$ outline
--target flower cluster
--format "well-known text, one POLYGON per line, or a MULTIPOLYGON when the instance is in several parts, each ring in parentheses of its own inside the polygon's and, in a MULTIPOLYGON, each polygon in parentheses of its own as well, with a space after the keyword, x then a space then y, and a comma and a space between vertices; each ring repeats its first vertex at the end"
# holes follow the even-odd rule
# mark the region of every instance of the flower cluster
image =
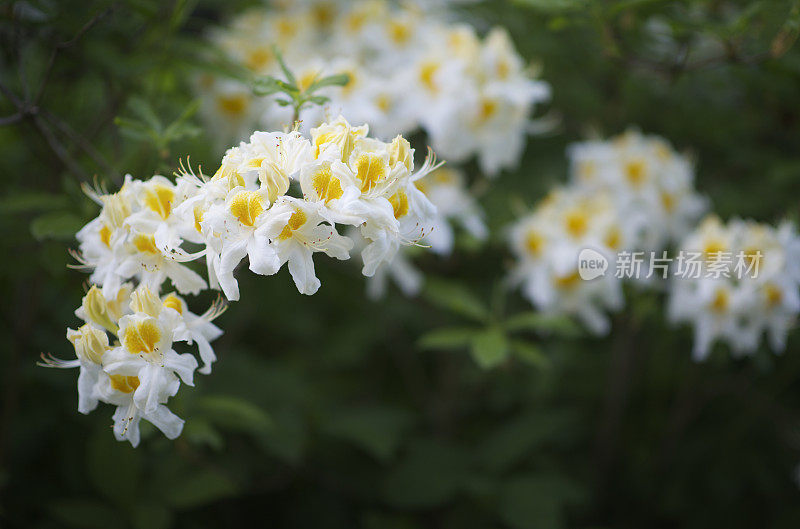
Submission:
MULTIPOLYGON (((299 89, 304 90, 323 77, 341 73, 350 75, 346 86, 330 86, 316 92, 331 99, 325 107, 307 108, 301 115, 305 127, 315 127, 329 112, 340 113, 352 121, 369 123, 374 134, 382 140, 424 128, 435 151, 453 163, 477 155, 483 171, 490 176, 518 161, 531 125, 530 116, 536 104, 549 98, 549 85, 534 78, 532 70, 525 65, 505 30, 496 27, 481 39, 470 25, 451 23, 438 11, 425 11, 419 6, 398 7, 387 1, 368 0, 352 2, 295 2, 248 11, 212 37, 228 58, 257 75, 280 76, 280 67, 272 45, 279 47, 288 64, 292 65, 299 89)), ((204 113, 226 139, 257 126, 275 129, 292 120, 292 108, 277 106, 272 100, 254 98, 247 84, 206 75, 198 81, 198 92, 205 101, 204 113)))
POLYGON ((582 249, 591 248, 613 262, 613 255, 624 250, 659 250, 685 235, 705 208, 705 200, 694 191, 692 166, 687 158, 677 153, 662 139, 631 130, 610 140, 578 143, 569 147, 571 182, 569 186, 554 191, 529 215, 517 222, 511 230, 511 247, 518 260, 511 278, 523 287, 523 292, 541 311, 578 316, 595 334, 607 332, 609 323, 604 310, 618 310, 624 303, 619 278, 606 274, 591 281, 583 281, 578 274, 578 256, 582 249))
POLYGON ((772 350, 779 352, 785 348, 787 334, 800 312, 800 238, 791 223, 783 223, 777 228, 765 224, 735 219, 724 225, 716 216, 708 216, 681 244, 682 248, 701 252, 708 267, 716 268, 713 277, 682 279, 674 278, 670 285, 669 314, 672 321, 689 323, 694 326, 695 338, 693 354, 697 360, 706 358, 715 340, 726 342, 737 355, 756 350, 765 332, 772 350), (743 277, 735 273, 731 257, 740 252, 747 256, 752 272, 743 277))
POLYGON ((196 343, 204 374, 210 373, 215 356, 210 343, 222 333, 211 321, 226 307, 220 300, 201 316, 190 312, 182 295, 197 294, 207 288, 220 289, 228 300, 239 299, 239 287, 233 271, 248 256, 250 270, 260 275, 275 275, 285 264, 300 293, 313 295, 321 285, 314 271, 313 253, 322 253, 338 259, 348 259, 354 242, 339 232, 340 226, 352 226, 363 240, 363 275, 372 276, 381 265, 391 261, 402 245, 415 244, 432 229, 437 211, 415 183, 437 167, 430 152, 420 170, 414 172, 414 151, 401 135, 386 143, 367 136, 367 126, 353 127, 342 117, 310 131, 310 139, 297 132, 254 132, 249 141, 227 151, 217 172, 211 178, 184 171, 174 181, 159 175, 142 182, 127 176, 121 190, 112 194, 89 191, 103 210, 78 233, 80 266, 91 271, 91 286, 76 314, 85 324, 66 333, 78 356, 71 362, 46 357, 43 364, 55 367, 79 367, 79 412, 88 413, 101 401, 116 405, 114 433, 118 439, 139 443, 139 419, 147 419, 171 438, 180 434, 184 422, 167 409, 166 404, 183 383, 191 386, 198 361, 192 354, 173 351, 174 342, 196 343), (185 263, 205 258, 208 282, 185 263))

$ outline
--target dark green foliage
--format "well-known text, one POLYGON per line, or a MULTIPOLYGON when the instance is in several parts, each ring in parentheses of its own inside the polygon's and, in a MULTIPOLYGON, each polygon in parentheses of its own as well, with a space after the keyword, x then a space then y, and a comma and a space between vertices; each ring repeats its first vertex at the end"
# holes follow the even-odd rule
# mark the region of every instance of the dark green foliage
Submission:
MULTIPOLYGON (((393 291, 381 302, 366 302, 358 264, 317 260, 323 287, 313 298, 298 295, 285 270, 273 278, 241 274, 242 298, 219 320, 226 333, 215 345, 219 360, 212 377, 197 376, 197 388, 183 390, 170 408, 188 420, 183 435, 173 443, 146 426, 139 450, 114 441, 110 431, 112 408, 103 405, 88 417, 76 413, 76 373, 37 368, 34 364, 41 351, 67 358, 72 354, 63 329, 72 324, 86 275, 66 268, 75 230, 98 212, 79 187, 97 177, 114 188, 124 175, 171 174, 183 157, 213 173, 222 154, 203 133, 191 87, 192 76, 203 70, 241 75, 206 49, 202 35, 251 1, 36 1, 0 3, 0 250, 0 527, 168 528, 238 526, 375 528, 711 528, 798 527, 800 503, 795 471, 800 460, 800 351, 795 332, 783 357, 764 351, 736 361, 720 346, 704 365, 690 361, 691 334, 664 323, 662 294, 632 290, 609 338, 589 338, 572 321, 543 318, 502 284, 509 259, 502 228, 566 177, 565 146, 592 133, 616 134, 632 123, 668 139, 697 158, 698 184, 724 218, 740 215, 768 221, 797 216, 800 191, 800 49, 794 45, 800 22, 797 2, 519 0, 462 5, 463 16, 483 30, 496 22, 507 26, 523 55, 540 65, 555 94, 546 111, 559 122, 551 133, 531 140, 519 169, 499 176, 482 198, 493 236, 484 247, 464 239, 451 259, 423 255, 418 262, 430 279, 420 299, 408 300, 393 291), (654 50, 644 26, 653 15, 671 27, 677 40, 674 50, 654 50), (721 51, 708 56, 696 53, 702 35, 722 43, 721 51)), ((190 301, 198 311, 211 297, 190 301)))

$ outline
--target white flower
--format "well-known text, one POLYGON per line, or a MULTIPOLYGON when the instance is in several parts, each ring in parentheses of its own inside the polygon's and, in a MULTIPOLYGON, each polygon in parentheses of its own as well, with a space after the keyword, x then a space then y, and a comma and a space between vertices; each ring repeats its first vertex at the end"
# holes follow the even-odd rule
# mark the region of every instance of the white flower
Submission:
POLYGON ((335 228, 325 222, 318 205, 290 197, 281 197, 268 212, 263 227, 263 234, 271 240, 270 244, 278 256, 279 267, 288 262, 289 271, 300 293, 308 295, 314 294, 320 286, 320 280, 316 277, 312 255, 316 252, 321 252, 341 260, 349 258, 349 251, 353 245, 352 240, 338 234, 335 228))
POLYGON ((118 441, 128 440, 134 448, 139 445, 140 437, 139 423, 141 419, 146 419, 164 433, 167 438, 174 439, 180 435, 183 427, 184 421, 170 411, 164 404, 166 397, 161 395, 157 398, 161 399, 153 406, 147 409, 143 409, 137 405, 135 398, 136 393, 141 385, 140 380, 137 376, 117 375, 103 375, 98 385, 98 392, 101 396, 103 401, 118 406, 113 416, 113 434, 118 441))
POLYGON ((120 345, 107 353, 104 363, 104 370, 111 375, 138 376, 139 383, 133 395, 134 404, 145 413, 151 413, 168 398, 176 394, 180 384, 179 379, 189 386, 193 386, 193 373, 198 364, 195 358, 190 354, 178 354, 172 349, 173 335, 179 323, 179 317, 174 310, 160 310, 156 316, 141 312, 125 316, 120 321, 120 345))
POLYGON ((222 335, 223 331, 211 322, 227 308, 223 302, 218 302, 201 315, 196 314, 189 311, 186 301, 176 294, 172 293, 161 298, 165 309, 171 309, 178 313, 181 322, 176 326, 174 333, 175 339, 185 341, 190 345, 196 342, 203 365, 198 371, 202 374, 211 374, 211 364, 216 360, 216 356, 210 343, 222 335))
POLYGON ((269 203, 263 191, 250 191, 237 187, 230 191, 224 204, 215 205, 207 211, 201 224, 205 226, 215 235, 217 256, 212 262, 216 277, 228 300, 237 300, 239 296, 238 282, 233 276, 233 271, 245 256, 249 257, 251 271, 263 275, 273 275, 281 266, 274 248, 270 246, 268 238, 260 227, 269 219, 265 212, 269 203))

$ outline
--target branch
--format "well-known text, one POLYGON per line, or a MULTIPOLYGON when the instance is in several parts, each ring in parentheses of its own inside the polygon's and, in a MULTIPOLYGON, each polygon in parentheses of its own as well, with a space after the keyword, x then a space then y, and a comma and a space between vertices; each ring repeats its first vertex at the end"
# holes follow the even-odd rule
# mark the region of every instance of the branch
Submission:
POLYGON ((54 48, 51 54, 47 65, 38 91, 36 96, 33 100, 34 105, 38 104, 43 95, 57 56, 59 52, 72 46, 86 33, 103 18, 113 10, 117 6, 114 5, 96 14, 88 21, 78 31, 70 40, 59 43, 54 48))

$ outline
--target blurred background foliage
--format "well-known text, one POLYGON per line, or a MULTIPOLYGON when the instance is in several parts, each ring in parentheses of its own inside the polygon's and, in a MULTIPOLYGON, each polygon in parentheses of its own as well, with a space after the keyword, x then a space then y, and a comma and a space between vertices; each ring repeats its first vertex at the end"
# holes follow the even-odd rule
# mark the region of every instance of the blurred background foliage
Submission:
POLYGON ((532 138, 519 169, 502 175, 482 198, 493 236, 483 247, 464 239, 452 258, 419 257, 430 281, 420 299, 405 299, 395 291, 380 302, 367 302, 357 265, 318 260, 323 289, 311 298, 298 295, 285 272, 266 278, 242 274, 244 296, 220 320, 226 334, 215 344, 220 359, 212 377, 200 377, 196 389, 182 392, 172 409, 188 420, 183 435, 174 443, 148 429, 138 451, 112 439, 109 407, 84 417, 76 412, 75 374, 34 367, 40 351, 71 356, 64 332, 81 297, 83 275, 66 267, 75 231, 98 211, 79 189, 96 176, 114 187, 128 171, 138 177, 173 172, 183 157, 213 173, 222 154, 204 136, 190 84, 199 71, 224 69, 202 40, 209 29, 252 2, 198 0, 26 1, 0 3, 0 234, 0 363, 0 524, 4 527, 166 528, 230 526, 249 523, 279 527, 627 528, 796 527, 800 522, 800 344, 795 332, 783 357, 765 351, 735 361, 722 346, 702 365, 690 361, 691 333, 664 324, 662 293, 632 291, 608 338, 588 337, 569 321, 542 319, 502 283, 508 260, 503 227, 566 176, 565 145, 595 134, 615 134, 632 124, 664 136, 697 158, 698 188, 712 198, 716 212, 771 221, 798 214, 800 188, 800 47, 793 45, 800 28, 800 6, 791 1, 527 0, 467 4, 458 8, 460 16, 484 30, 496 23, 508 27, 519 49, 553 86, 554 99, 545 111, 559 123, 548 135, 532 138))

